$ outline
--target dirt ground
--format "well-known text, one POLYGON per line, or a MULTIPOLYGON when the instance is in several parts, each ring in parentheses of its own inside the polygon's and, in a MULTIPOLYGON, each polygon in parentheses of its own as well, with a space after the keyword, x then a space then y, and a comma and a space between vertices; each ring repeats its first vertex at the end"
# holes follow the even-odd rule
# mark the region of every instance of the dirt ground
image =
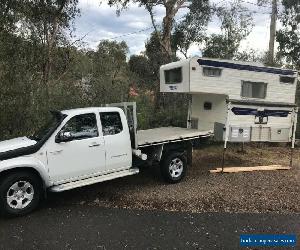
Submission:
MULTIPOLYGON (((294 149, 293 169, 289 170, 263 171, 236 173, 209 173, 209 169, 220 167, 222 156, 222 145, 212 145, 194 151, 193 164, 188 170, 186 178, 180 183, 171 185, 166 184, 162 181, 158 167, 146 168, 142 169, 140 174, 65 192, 60 194, 50 194, 49 202, 59 204, 69 204, 89 206, 132 208, 146 210, 160 210, 177 211, 200 212, 239 212, 262 213, 268 212, 285 214, 300 213, 300 149, 294 149)), ((272 146, 255 144, 245 146, 245 152, 240 152, 241 148, 239 145, 230 145, 226 153, 225 166, 251 166, 275 164, 289 165, 290 155, 290 149, 284 145, 272 146)))

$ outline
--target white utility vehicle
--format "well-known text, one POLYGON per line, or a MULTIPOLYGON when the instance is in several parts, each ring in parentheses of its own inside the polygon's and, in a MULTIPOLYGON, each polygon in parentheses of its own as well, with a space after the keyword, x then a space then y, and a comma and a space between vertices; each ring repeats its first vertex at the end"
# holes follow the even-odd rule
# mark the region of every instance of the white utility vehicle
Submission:
POLYGON ((137 174, 142 164, 152 165, 160 162, 162 176, 169 183, 179 182, 185 176, 187 166, 191 161, 193 142, 202 138, 207 138, 212 135, 212 131, 201 131, 194 129, 167 127, 137 131, 136 107, 134 103, 122 103, 97 108, 86 108, 52 112, 53 120, 42 130, 30 137, 23 137, 0 142, 0 211, 6 215, 22 215, 30 212, 36 208, 42 198, 46 196, 47 191, 59 192, 121 177, 137 174))

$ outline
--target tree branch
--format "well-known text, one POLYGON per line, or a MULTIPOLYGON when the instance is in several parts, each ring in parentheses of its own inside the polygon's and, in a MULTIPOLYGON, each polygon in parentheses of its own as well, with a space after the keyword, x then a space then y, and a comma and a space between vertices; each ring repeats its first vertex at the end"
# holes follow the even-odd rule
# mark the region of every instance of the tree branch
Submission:
POLYGON ((157 34, 158 36, 159 34, 157 27, 155 23, 154 14, 152 10, 152 5, 151 7, 149 3, 146 3, 145 5, 147 10, 148 10, 149 13, 151 18, 152 25, 154 29, 157 34))
POLYGON ((155 33, 157 36, 160 44, 166 52, 168 52, 167 48, 164 45, 161 40, 161 36, 159 32, 158 31, 157 27, 155 23, 154 14, 152 10, 152 5, 151 7, 149 3, 146 3, 145 5, 150 15, 152 24, 155 31, 155 33))
POLYGON ((186 1, 187 0, 179 0, 181 1, 177 1, 179 2, 177 3, 175 8, 174 9, 172 13, 173 17, 175 16, 178 11, 186 1))

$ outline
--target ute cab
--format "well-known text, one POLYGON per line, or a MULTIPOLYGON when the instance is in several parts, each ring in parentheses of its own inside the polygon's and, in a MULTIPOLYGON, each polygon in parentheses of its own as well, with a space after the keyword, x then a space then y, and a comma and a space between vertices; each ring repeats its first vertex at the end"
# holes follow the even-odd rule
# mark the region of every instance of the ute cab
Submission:
POLYGON ((47 141, 44 148, 47 153, 47 157, 49 173, 50 178, 54 185, 55 185, 92 176, 128 169, 132 167, 132 152, 130 140, 130 136, 126 118, 123 111, 118 108, 106 107, 104 108, 98 108, 80 109, 68 111, 62 111, 62 114, 66 116, 64 120, 59 126, 55 135, 47 141))

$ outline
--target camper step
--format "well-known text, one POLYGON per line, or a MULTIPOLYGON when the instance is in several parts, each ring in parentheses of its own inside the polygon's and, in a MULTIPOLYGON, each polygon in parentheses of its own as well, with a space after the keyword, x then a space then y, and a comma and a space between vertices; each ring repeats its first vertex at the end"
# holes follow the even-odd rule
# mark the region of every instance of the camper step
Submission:
POLYGON ((131 169, 124 170, 103 175, 86 179, 72 182, 67 183, 51 187, 50 191, 55 192, 60 192, 72 189, 97 183, 102 182, 109 180, 126 176, 133 175, 139 173, 139 169, 137 168, 129 168, 131 169))

